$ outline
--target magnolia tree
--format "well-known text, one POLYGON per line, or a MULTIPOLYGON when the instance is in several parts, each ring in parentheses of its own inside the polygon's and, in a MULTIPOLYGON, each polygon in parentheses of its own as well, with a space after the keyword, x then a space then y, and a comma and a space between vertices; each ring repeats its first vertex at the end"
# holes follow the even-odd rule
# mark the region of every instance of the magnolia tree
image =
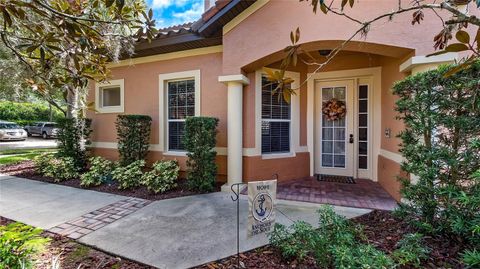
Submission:
POLYGON ((293 79, 284 76, 287 67, 296 66, 297 62, 301 61, 311 66, 316 66, 314 73, 318 72, 332 61, 339 52, 343 50, 348 43, 358 37, 366 37, 371 28, 375 23, 386 19, 391 20, 399 14, 407 13, 412 15, 412 25, 419 24, 425 19, 425 11, 433 11, 434 19, 438 19, 443 28, 432 41, 434 48, 439 51, 431 55, 437 55, 449 52, 466 52, 470 55, 444 75, 449 75, 469 67, 480 57, 480 18, 465 11, 474 8, 480 8, 480 0, 447 0, 435 1, 413 0, 404 1, 398 0, 398 6, 393 10, 389 10, 382 14, 371 18, 363 19, 357 18, 349 14, 348 9, 363 4, 357 0, 300 0, 298 1, 310 4, 314 13, 334 14, 358 25, 358 29, 350 35, 345 37, 345 41, 335 48, 320 62, 303 49, 300 43, 300 29, 293 30, 290 35, 291 45, 285 48, 285 56, 281 64, 280 71, 268 71, 267 76, 271 82, 279 83, 275 91, 281 91, 288 102, 291 94, 295 94, 295 89, 287 87, 293 79), (450 18, 446 20, 439 15, 438 11, 445 11, 451 14, 450 18), (466 30, 469 26, 477 31, 475 36, 471 36, 466 30))
POLYGON ((107 62, 117 60, 123 55, 128 56, 133 53, 135 39, 142 37, 152 39, 155 33, 153 15, 151 9, 147 14, 144 0, 96 0, 92 1, 80 0, 0 0, 0 39, 6 49, 17 58, 28 78, 24 82, 32 89, 40 94, 52 105, 63 111, 69 117, 75 116, 75 112, 81 108, 89 105, 85 103, 86 89, 89 80, 98 81, 105 80, 108 76, 107 62), (64 103, 58 102, 54 96, 59 91, 63 94, 64 103))

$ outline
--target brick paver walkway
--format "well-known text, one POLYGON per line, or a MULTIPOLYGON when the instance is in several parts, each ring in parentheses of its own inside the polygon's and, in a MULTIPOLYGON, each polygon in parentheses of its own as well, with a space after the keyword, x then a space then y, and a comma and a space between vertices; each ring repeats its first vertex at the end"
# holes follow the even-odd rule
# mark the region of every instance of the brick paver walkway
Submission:
POLYGON ((353 207, 386 210, 393 210, 397 205, 396 201, 377 183, 370 180, 362 179, 355 179, 356 184, 339 183, 318 181, 313 178, 306 178, 302 179, 291 180, 284 182, 279 182, 277 190, 277 199, 299 201, 353 207))
POLYGON ((50 231, 65 236, 67 236, 73 239, 78 239, 90 233, 103 227, 137 211, 138 209, 142 208, 151 203, 151 201, 137 198, 130 198, 128 199, 122 200, 86 214, 78 218, 56 226, 48 230, 50 231))

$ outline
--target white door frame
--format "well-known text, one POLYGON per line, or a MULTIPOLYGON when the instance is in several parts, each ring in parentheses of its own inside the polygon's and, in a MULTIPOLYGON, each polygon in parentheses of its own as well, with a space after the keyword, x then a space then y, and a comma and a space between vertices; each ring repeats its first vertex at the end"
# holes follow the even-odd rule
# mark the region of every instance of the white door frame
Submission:
MULTIPOLYGON (((370 79, 371 83, 369 90, 369 140, 369 169, 361 172, 358 176, 364 178, 368 178, 378 182, 377 174, 378 156, 380 153, 380 147, 382 135, 381 126, 381 67, 373 67, 375 68, 355 69, 349 70, 314 73, 309 73, 307 77, 309 79, 307 83, 307 145, 310 156, 310 175, 313 176, 315 171, 315 82, 318 81, 345 80, 352 79, 356 81, 354 88, 358 88, 358 83, 370 79)), ((356 160, 354 161, 355 169, 353 170, 358 172, 356 160)), ((353 129, 358 130, 357 125, 353 129)))

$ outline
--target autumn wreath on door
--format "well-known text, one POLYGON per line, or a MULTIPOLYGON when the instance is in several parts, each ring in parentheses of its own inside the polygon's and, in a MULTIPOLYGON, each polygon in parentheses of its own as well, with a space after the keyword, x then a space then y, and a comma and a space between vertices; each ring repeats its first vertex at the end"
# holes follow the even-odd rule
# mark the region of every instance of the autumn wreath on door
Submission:
POLYGON ((344 118, 346 114, 346 103, 335 98, 333 98, 328 101, 323 103, 322 112, 325 116, 328 121, 331 121, 340 120, 344 118))

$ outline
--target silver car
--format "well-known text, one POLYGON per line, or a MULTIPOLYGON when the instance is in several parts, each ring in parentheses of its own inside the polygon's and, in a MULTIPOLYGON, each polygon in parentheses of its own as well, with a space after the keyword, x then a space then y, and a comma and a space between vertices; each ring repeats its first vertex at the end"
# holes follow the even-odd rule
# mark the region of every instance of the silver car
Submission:
POLYGON ((27 137, 27 132, 21 128, 17 124, 12 122, 0 121, 0 141, 15 140, 25 140, 27 137))
POLYGON ((35 135, 39 135, 43 137, 45 139, 52 137, 57 137, 58 129, 56 123, 52 122, 38 122, 34 124, 27 126, 24 128, 28 135, 29 136, 35 135))

